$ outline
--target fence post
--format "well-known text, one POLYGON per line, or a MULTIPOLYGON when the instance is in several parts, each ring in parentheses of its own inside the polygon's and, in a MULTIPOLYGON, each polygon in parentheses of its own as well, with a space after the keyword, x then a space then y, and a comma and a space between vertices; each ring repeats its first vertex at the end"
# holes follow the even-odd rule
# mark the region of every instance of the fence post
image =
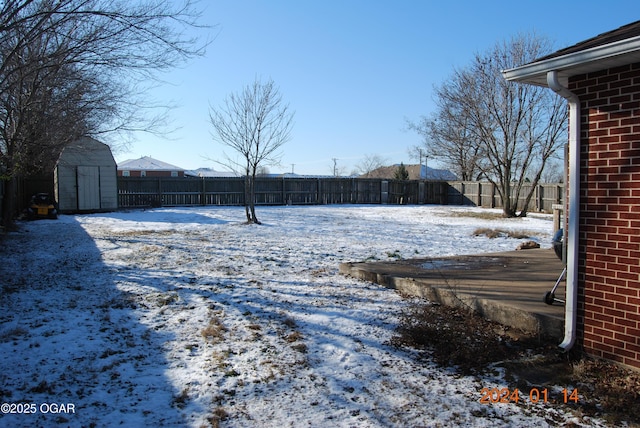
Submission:
POLYGON ((352 178, 350 181, 350 203, 352 204, 357 202, 357 188, 355 178, 352 178))
POLYGON ((537 199, 537 211, 539 212, 544 211, 544 186, 543 188, 541 184, 538 184, 536 189, 537 199))
POLYGON ((554 204, 552 205, 553 215, 553 229, 554 233, 560 229, 561 221, 561 215, 565 207, 561 204, 554 204))
POLYGON ((380 196, 381 204, 387 204, 388 202, 389 189, 389 185, 388 181, 384 180, 382 181, 381 182, 381 194, 380 196))
POLYGON ((201 190, 201 205, 206 205, 206 186, 205 177, 201 177, 201 183, 202 181, 201 190))
POLYGON ((558 203, 558 204, 562 202, 563 198, 564 187, 559 185, 558 184, 556 191, 556 203, 558 203))
POLYGON ((290 205, 290 203, 288 203, 286 196, 286 187, 285 178, 283 174, 282 181, 281 191, 282 197, 282 204, 285 205, 290 205))

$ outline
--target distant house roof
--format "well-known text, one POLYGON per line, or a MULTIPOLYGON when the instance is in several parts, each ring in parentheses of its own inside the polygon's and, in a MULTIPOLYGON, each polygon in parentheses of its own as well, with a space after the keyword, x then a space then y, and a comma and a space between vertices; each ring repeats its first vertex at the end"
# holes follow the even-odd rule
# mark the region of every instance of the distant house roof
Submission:
POLYGON ((235 172, 229 171, 218 171, 211 168, 199 168, 195 170, 186 171, 186 175, 198 177, 219 177, 223 178, 228 177, 240 177, 241 175, 235 172))
MULTIPOLYGON (((456 180, 457 176, 448 170, 436 169, 423 165, 404 165, 409 175, 410 180, 430 179, 431 180, 456 180)), ((380 178, 393 179, 397 170, 400 165, 396 164, 391 166, 381 167, 374 170, 366 174, 360 176, 360 178, 380 178)))
POLYGON ((153 158, 148 156, 144 156, 138 159, 134 159, 126 160, 118 164, 118 170, 153 171, 184 171, 184 169, 179 167, 153 158))
POLYGON ((329 178, 337 178, 332 175, 320 175, 312 174, 312 175, 292 173, 290 172, 286 172, 284 173, 273 173, 262 175, 263 177, 272 178, 294 179, 298 178, 299 179, 308 179, 329 178))
POLYGON ((560 83, 567 87, 568 78, 574 76, 633 63, 640 62, 640 20, 599 35, 536 60, 522 66, 502 71, 505 79, 542 86, 547 86, 547 72, 551 70, 557 71, 560 83))

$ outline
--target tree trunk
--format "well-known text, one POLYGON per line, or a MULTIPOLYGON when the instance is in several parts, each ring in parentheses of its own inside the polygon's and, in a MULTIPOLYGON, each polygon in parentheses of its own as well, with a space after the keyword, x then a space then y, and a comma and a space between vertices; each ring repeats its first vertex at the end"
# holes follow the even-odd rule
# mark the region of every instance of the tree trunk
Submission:
POLYGON ((251 200, 251 195, 250 188, 251 184, 250 182, 251 180, 248 174, 245 177, 245 184, 244 201, 245 211, 247 219, 247 223, 251 223, 252 221, 252 216, 250 208, 251 200))
POLYGON ((1 224, 5 230, 13 230, 15 226, 14 218, 15 219, 16 202, 17 194, 17 181, 15 177, 12 177, 5 181, 5 188, 2 203, 1 224))
POLYGON ((511 183, 507 174, 507 178, 503 177, 502 178, 500 183, 501 191, 500 190, 502 200, 503 212, 503 216, 507 218, 515 217, 515 207, 512 200, 511 193, 511 183))
POLYGON ((250 194, 250 208, 252 220, 249 220, 255 224, 261 224, 261 223, 257 218, 255 211, 256 192, 255 191, 255 182, 256 178, 255 174, 255 170, 254 168, 254 172, 251 177, 250 194))

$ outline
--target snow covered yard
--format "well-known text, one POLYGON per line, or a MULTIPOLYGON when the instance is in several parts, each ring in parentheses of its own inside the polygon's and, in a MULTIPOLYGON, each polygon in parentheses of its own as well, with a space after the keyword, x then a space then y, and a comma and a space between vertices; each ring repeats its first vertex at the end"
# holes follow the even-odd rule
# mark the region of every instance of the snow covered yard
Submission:
POLYGON ((598 425, 599 421, 579 419, 553 403, 480 404, 481 388, 506 386, 499 372, 489 377, 467 377, 416 360, 412 353, 389 345, 401 311, 409 302, 390 289, 338 275, 339 262, 468 254, 513 250, 520 241, 504 237, 473 236, 478 227, 530 231, 543 247, 550 247, 552 223, 550 216, 534 215, 524 219, 484 219, 458 215, 480 209, 436 206, 300 206, 292 207, 257 207, 262 226, 242 224, 244 213, 241 207, 172 208, 79 216, 62 216, 56 221, 21 223, 21 230, 0 240, 0 352, 0 400, 3 404, 0 427, 65 426, 176 426, 291 427, 492 426, 555 426, 559 424, 598 425))

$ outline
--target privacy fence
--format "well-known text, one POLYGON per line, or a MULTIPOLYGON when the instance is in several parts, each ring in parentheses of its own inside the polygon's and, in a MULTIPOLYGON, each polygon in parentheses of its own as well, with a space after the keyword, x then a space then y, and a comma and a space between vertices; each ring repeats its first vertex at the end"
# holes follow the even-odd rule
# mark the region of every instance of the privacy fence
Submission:
MULTIPOLYGON (((394 181, 375 179, 336 178, 256 178, 256 204, 263 205, 374 204, 417 204, 432 203, 445 204, 447 197, 446 183, 437 181, 394 181)), ((119 203, 121 207, 217 205, 244 205, 245 187, 244 178, 146 178, 118 177, 119 203)))
MULTIPOLYGON (((459 181, 455 182, 447 182, 447 204, 452 205, 470 205, 491 208, 502 208, 502 202, 496 187, 494 184, 487 182, 466 182, 459 181)), ((564 184, 540 184, 535 186, 532 199, 529 204, 528 211, 533 212, 553 212, 553 204, 561 204, 564 199, 564 184)), ((518 200, 518 210, 523 207, 525 198, 531 189, 533 185, 525 185, 521 190, 518 200)), ((512 189, 511 197, 516 198, 515 189, 512 189)))
MULTIPOLYGON (((500 199, 494 185, 484 182, 456 182, 413 180, 405 181, 377 179, 343 178, 261 178, 256 181, 256 202, 260 205, 377 204, 434 204, 467 205, 500 208, 500 199)), ((119 207, 127 208, 158 206, 244 205, 244 178, 222 178, 118 177, 119 207)), ((562 202, 564 192, 562 185, 552 184, 536 185, 535 195, 530 204, 529 211, 552 212, 552 205, 562 202)), ((524 202, 524 191, 520 203, 524 202)))

